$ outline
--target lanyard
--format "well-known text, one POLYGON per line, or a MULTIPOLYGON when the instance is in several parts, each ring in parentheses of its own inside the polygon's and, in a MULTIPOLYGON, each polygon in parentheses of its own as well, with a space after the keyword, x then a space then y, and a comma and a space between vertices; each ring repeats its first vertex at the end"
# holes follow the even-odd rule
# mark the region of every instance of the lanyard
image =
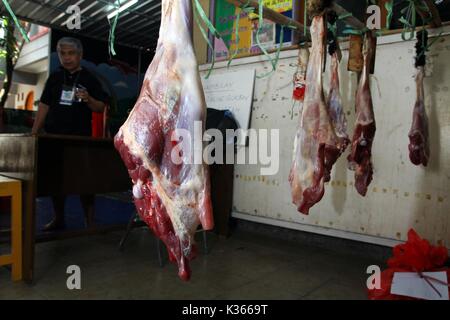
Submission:
MULTIPOLYGON (((81 68, 77 73, 76 77, 73 83, 73 87, 77 87, 76 86, 78 82, 79 77, 81 73, 81 68)), ((64 71, 64 86, 66 86, 67 81, 66 72, 67 72, 65 68, 64 71)))

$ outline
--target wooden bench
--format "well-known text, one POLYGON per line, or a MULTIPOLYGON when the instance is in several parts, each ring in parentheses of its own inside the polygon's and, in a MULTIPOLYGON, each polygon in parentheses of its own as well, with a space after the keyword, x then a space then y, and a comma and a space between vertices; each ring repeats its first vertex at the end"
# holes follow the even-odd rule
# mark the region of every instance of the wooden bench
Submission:
POLYGON ((11 254, 0 256, 0 266, 8 265, 12 265, 12 281, 18 281, 22 280, 22 198, 21 181, 0 176, 0 197, 6 197, 11 198, 11 254))

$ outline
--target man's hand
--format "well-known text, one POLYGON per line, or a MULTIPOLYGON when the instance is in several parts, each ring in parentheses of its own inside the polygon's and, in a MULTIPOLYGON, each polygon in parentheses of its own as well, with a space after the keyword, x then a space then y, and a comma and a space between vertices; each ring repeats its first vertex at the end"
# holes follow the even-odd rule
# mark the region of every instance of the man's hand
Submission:
POLYGON ((101 101, 97 100, 89 95, 88 91, 84 89, 77 89, 75 94, 78 99, 80 99, 87 104, 90 109, 95 112, 103 112, 105 107, 105 104, 101 101))
POLYGON ((37 135, 39 132, 44 126, 45 121, 47 114, 49 110, 49 106, 41 102, 39 104, 38 110, 31 133, 33 134, 31 135, 37 135))
POLYGON ((76 96, 79 100, 80 99, 85 102, 88 102, 90 97, 89 93, 84 89, 76 89, 76 96))

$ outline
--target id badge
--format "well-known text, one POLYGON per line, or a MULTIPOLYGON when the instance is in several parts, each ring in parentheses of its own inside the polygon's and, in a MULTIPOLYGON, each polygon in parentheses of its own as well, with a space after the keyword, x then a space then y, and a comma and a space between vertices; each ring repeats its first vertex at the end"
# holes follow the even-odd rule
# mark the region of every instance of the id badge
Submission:
POLYGON ((73 103, 74 98, 75 94, 75 91, 73 87, 65 86, 64 87, 63 85, 59 104, 60 103, 62 105, 71 106, 73 103))

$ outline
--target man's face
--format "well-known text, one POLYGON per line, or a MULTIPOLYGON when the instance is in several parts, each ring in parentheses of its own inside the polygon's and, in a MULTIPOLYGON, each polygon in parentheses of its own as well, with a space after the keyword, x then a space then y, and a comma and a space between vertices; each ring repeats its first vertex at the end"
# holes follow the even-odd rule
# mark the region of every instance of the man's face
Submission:
POLYGON ((71 71, 75 71, 79 68, 82 57, 82 55, 75 47, 68 45, 61 45, 58 50, 58 54, 60 61, 61 64, 66 70, 71 71))

